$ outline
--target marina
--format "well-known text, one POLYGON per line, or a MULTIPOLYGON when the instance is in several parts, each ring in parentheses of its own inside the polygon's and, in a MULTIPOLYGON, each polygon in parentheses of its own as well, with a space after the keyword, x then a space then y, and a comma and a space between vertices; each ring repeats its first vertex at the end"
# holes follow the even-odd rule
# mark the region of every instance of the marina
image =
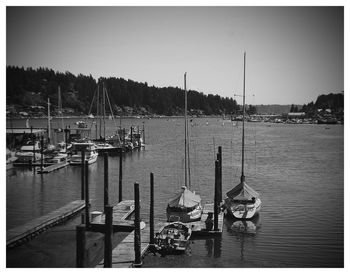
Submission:
POLYGON ((232 268, 236 271, 258 271, 262 268, 345 268, 346 189, 344 173, 345 155, 344 25, 345 5, 307 6, 247 6, 219 3, 215 6, 200 6, 196 4, 155 6, 121 5, 117 3, 111 6, 5 5, 6 23, 6 99, 6 212, 6 267, 23 269, 82 268, 159 268, 166 272, 171 268, 199 271, 232 268))
MULTIPOLYGON (((330 150, 342 151, 341 140, 342 125, 333 125, 328 131, 318 125, 309 125, 299 128, 292 125, 277 124, 272 127, 262 124, 248 124, 245 130, 269 137, 257 143, 257 159, 270 159, 269 162, 255 161, 255 152, 248 149, 246 157, 248 174, 261 174, 259 183, 251 178, 250 183, 264 198, 264 207, 258 218, 245 223, 239 223, 219 217, 219 224, 222 219, 222 232, 220 238, 207 239, 207 236, 196 235, 195 229, 190 245, 193 260, 188 263, 197 267, 214 264, 218 260, 228 259, 223 266, 245 266, 245 261, 240 258, 241 246, 244 241, 244 256, 261 251, 259 259, 255 260, 258 265, 264 265, 261 257, 268 261, 268 250, 275 240, 287 244, 291 239, 295 244, 295 251, 300 247, 313 252, 307 263, 302 257, 296 257, 293 262, 284 256, 283 248, 274 256, 280 259, 268 265, 293 265, 301 263, 307 265, 312 262, 323 263, 317 259, 328 253, 329 262, 337 262, 337 248, 333 248, 328 243, 323 245, 319 237, 331 237, 339 246, 341 238, 338 232, 341 224, 337 221, 333 222, 334 233, 330 233, 319 226, 323 219, 329 222, 331 209, 324 211, 326 219, 317 214, 316 208, 307 203, 310 194, 305 188, 303 184, 297 183, 306 171, 314 170, 311 182, 324 185, 331 177, 336 179, 335 173, 319 173, 320 169, 311 167, 331 165, 333 172, 342 168, 338 154, 330 150), (301 197, 302 204, 306 204, 315 217, 308 220, 307 224, 312 226, 307 229, 302 225, 296 228, 295 223, 303 224, 303 214, 299 215, 292 195, 283 194, 284 200, 280 199, 280 189, 291 194, 301 188, 305 193, 301 197), (291 142, 297 144, 298 137, 305 136, 305 130, 318 136, 318 143, 305 140, 301 145, 308 148, 309 152, 301 154, 299 149, 294 152, 283 144, 291 142), (211 250, 212 257, 204 264, 200 266, 194 262, 211 250), (281 185, 278 189, 274 187, 281 175, 287 175, 293 170, 294 176, 287 176, 286 183, 281 185), (273 204, 283 201, 285 218, 277 212, 273 204), (299 166, 298 170, 292 169, 297 152, 305 167, 299 166), (263 171, 267 163, 273 166, 268 175, 263 171), (253 249, 253 242, 261 243, 261 249, 253 249), (310 161, 315 153, 320 157, 318 161, 310 161), (295 227, 293 234, 287 234, 290 226, 295 227), (311 237, 310 241, 304 242, 305 233, 311 237), (246 230, 253 231, 254 234, 240 234, 246 230), (329 156, 323 158, 318 150, 329 156), (278 225, 280 231, 272 235, 278 225), (282 234, 289 235, 290 238, 282 237, 282 234), (280 216, 278 222, 273 217, 280 216), (236 250, 235 254, 230 253, 232 249, 236 250), (263 191, 266 187, 272 191, 263 191), (287 165, 289 171, 282 167, 287 165), (271 151, 275 155, 271 158, 271 151), (213 244, 213 249, 208 248, 213 244), (232 255, 234 260, 229 260, 232 255)), ((181 169, 181 162, 173 160, 164 165, 170 159, 168 155, 178 147, 183 147, 181 142, 176 141, 162 129, 168 127, 178 134, 182 134, 182 119, 153 119, 147 121, 149 145, 146 149, 124 155, 122 159, 123 167, 123 200, 133 200, 132 181, 146 182, 147 188, 140 184, 141 218, 146 224, 141 236, 143 242, 149 236, 145 234, 149 226, 149 192, 147 171, 154 171, 156 189, 154 202, 155 230, 166 223, 165 209, 168 201, 179 186, 179 182, 167 187, 161 183, 166 174, 177 175, 181 169), (163 169, 153 168, 162 165, 163 169), (153 153, 156 157, 148 158, 153 153)), ((25 206, 18 203, 18 210, 7 209, 12 216, 8 219, 9 229, 41 216, 40 212, 49 213, 81 197, 81 168, 77 166, 68 166, 42 177, 25 167, 16 167, 7 171, 7 189, 9 198, 13 199, 22 193, 28 193, 27 187, 33 190, 33 195, 40 195, 45 202, 40 205, 44 206, 42 211, 34 210, 37 215, 31 215, 22 210, 29 205, 33 208, 38 207, 24 196, 25 206), (66 188, 70 190, 68 195, 64 195, 66 188), (29 182, 20 178, 32 178, 29 182), (52 196, 50 189, 58 194, 52 196)), ((223 144, 222 151, 223 167, 222 195, 236 184, 229 179, 233 177, 238 180, 241 156, 237 147, 237 155, 233 157, 231 144, 232 139, 239 143, 241 130, 227 123, 223 126, 219 118, 197 119, 192 122, 192 138, 196 143, 196 151, 192 158, 193 172, 199 174, 198 181, 212 182, 200 188, 202 199, 212 203, 214 190, 214 161, 213 152, 207 150, 206 143, 211 143, 214 148, 211 132, 221 132, 215 139, 215 144, 223 144), (230 168, 233 159, 237 167, 230 168), (203 169, 204 166, 212 166, 210 170, 203 169)), ((89 166, 91 211, 104 212, 103 184, 104 157, 99 157, 95 164, 89 166)), ((119 157, 109 156, 110 173, 109 198, 112 204, 118 204, 119 190, 119 157)), ((169 256, 159 258, 145 252, 142 267, 164 266, 176 258, 169 256)), ((330 196, 324 196, 320 188, 317 193, 335 205, 341 203, 341 196, 336 200, 330 196)), ((342 186, 337 183, 335 188, 328 185, 327 191, 336 195, 341 193, 342 186)), ((125 230, 129 230, 128 234, 133 235, 133 224, 129 223, 125 230)), ((248 134, 247 147, 255 146, 248 134)), ((202 231, 206 224, 202 222, 196 231, 202 231)), ((204 220, 207 206, 206 205, 201 219, 204 220)), ((134 251, 129 251, 130 255, 134 256, 134 251)), ((131 118, 127 123, 134 123, 131 118)), ((341 177, 336 181, 341 183, 341 177)), ((182 258, 187 255, 177 255, 182 258)), ((130 262, 124 266, 131 266, 130 262)), ((40 239, 40 233, 36 238, 40 239)), ((118 248, 117 244, 113 249, 118 248)))

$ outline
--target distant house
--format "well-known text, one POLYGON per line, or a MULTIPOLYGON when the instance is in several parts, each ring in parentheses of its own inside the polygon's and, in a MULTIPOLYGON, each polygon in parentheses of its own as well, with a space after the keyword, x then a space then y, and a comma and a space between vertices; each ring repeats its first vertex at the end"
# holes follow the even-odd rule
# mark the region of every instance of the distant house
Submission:
POLYGON ((43 110, 46 108, 44 106, 36 105, 32 106, 34 105, 30 106, 30 109, 33 110, 43 110))
POLYGON ((305 116, 305 112, 291 112, 287 114, 287 117, 290 118, 304 118, 305 116))

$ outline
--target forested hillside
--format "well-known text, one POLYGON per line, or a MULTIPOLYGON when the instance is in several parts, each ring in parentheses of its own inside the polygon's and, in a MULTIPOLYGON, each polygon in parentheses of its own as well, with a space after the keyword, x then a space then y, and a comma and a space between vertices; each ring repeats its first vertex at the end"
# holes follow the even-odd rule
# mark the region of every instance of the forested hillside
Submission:
MULTIPOLYGON (((80 74, 76 76, 69 72, 62 73, 53 71, 52 69, 44 68, 33 69, 7 66, 7 84, 6 95, 7 105, 16 105, 24 107, 39 105, 45 106, 48 97, 53 106, 57 106, 58 102, 58 87, 59 85, 62 93, 62 104, 64 108, 69 108, 73 109, 77 112, 88 114, 95 93, 97 89, 97 81, 90 75, 88 76, 80 74)), ((174 115, 183 113, 184 103, 184 91, 176 87, 160 87, 150 86, 146 83, 141 83, 121 78, 110 77, 112 78, 99 78, 100 88, 101 91, 103 82, 108 93, 114 114, 131 110, 134 114, 139 113, 165 115, 174 115)), ((188 90, 188 109, 194 114, 216 115, 221 114, 231 114, 239 109, 235 100, 231 98, 225 98, 211 94, 207 95, 193 90, 188 90)), ((94 114, 95 108, 92 108, 94 114)))

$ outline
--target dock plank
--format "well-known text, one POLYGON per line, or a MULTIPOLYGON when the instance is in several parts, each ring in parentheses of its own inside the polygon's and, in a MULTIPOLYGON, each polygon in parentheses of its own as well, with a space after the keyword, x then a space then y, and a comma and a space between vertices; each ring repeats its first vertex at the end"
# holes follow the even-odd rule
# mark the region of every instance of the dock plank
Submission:
POLYGON ((85 202, 82 200, 76 200, 60 208, 40 217, 20 226, 7 230, 6 235, 6 243, 7 247, 15 245, 23 239, 39 233, 48 227, 56 224, 63 221, 68 218, 82 210, 85 206, 85 202))
MULTIPOLYGON (((112 250, 112 268, 130 268, 134 262, 135 258, 134 245, 134 230, 120 243, 112 250)), ((149 237, 150 233, 149 226, 147 226, 141 230, 141 256, 144 256, 149 247, 149 237)), ((103 259, 96 267, 99 268, 103 267, 104 261, 103 259)))

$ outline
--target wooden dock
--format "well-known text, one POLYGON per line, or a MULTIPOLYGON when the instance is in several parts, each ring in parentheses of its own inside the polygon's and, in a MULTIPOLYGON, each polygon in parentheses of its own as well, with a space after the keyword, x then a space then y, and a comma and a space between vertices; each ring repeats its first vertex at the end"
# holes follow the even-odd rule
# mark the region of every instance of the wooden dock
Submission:
MULTIPOLYGON (((116 231, 122 231, 126 232, 131 231, 134 229, 134 221, 132 220, 128 220, 129 217, 133 214, 135 209, 134 204, 134 200, 125 200, 113 206, 113 230, 116 231)), ((92 221, 91 219, 89 231, 103 232, 104 230, 105 219, 105 215, 103 214, 99 217, 97 217, 93 220, 92 221)))
MULTIPOLYGON (((124 240, 113 249, 112 254, 112 268, 128 268, 132 267, 135 259, 134 242, 134 231, 132 231, 124 240)), ((187 223, 185 224, 192 228, 192 234, 191 239, 197 236, 205 236, 209 237, 218 235, 222 235, 223 223, 223 211, 218 216, 218 231, 210 230, 206 230, 205 220, 206 220, 209 212, 213 212, 213 204, 206 204, 204 207, 202 216, 201 220, 196 222, 187 223)), ((148 225, 143 229, 141 231, 141 256, 144 257, 149 247, 150 235, 150 228, 148 225)), ((155 224, 154 232, 160 232, 163 227, 170 223, 166 222, 159 222, 155 224)), ((104 264, 103 260, 95 267, 102 268, 104 264)))
POLYGON ((85 202, 82 200, 76 200, 52 212, 31 221, 25 224, 11 229, 6 232, 6 244, 7 248, 10 248, 16 246, 29 239, 37 235, 48 228, 62 222, 67 219, 71 217, 80 211, 85 208, 85 202))
MULTIPOLYGON (((134 230, 119 244, 116 247, 112 252, 112 268, 132 268, 135 258, 134 243, 134 230)), ((148 225, 141 230, 141 257, 145 256, 147 250, 148 250, 149 246, 150 234, 150 229, 148 225)), ((104 264, 104 259, 95 267, 99 268, 103 268, 104 264)))
POLYGON ((70 164, 67 162, 62 162, 60 163, 52 164, 48 166, 47 166, 41 170, 40 167, 37 172, 40 174, 45 173, 49 173, 64 167, 70 164))
POLYGON ((214 213, 214 204, 205 204, 203 210, 202 216, 200 221, 194 222, 189 223, 191 228, 192 228, 192 233, 191 238, 198 236, 209 236, 220 235, 222 234, 223 226, 223 212, 220 211, 218 215, 218 229, 217 231, 211 230, 207 230, 206 227, 205 221, 207 218, 209 213, 215 214, 214 213))

